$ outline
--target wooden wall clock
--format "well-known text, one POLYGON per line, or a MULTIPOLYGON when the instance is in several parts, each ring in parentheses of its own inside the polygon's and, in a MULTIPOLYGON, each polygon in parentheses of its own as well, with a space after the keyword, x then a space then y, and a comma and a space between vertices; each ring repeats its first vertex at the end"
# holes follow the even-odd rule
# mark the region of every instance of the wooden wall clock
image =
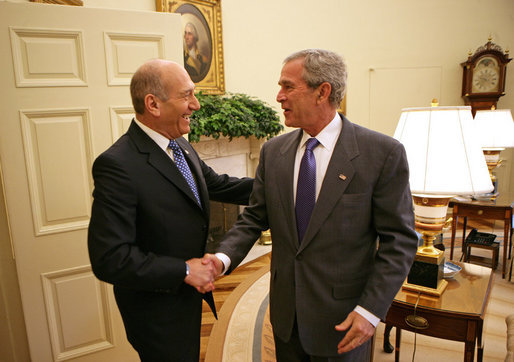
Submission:
POLYGON ((477 110, 486 110, 496 106, 499 98, 505 94, 506 65, 513 59, 508 57, 508 51, 503 52, 501 47, 492 42, 490 37, 487 43, 476 50, 474 54, 469 53, 467 61, 462 63, 463 69, 462 96, 464 98, 466 105, 471 105, 473 116, 477 110))

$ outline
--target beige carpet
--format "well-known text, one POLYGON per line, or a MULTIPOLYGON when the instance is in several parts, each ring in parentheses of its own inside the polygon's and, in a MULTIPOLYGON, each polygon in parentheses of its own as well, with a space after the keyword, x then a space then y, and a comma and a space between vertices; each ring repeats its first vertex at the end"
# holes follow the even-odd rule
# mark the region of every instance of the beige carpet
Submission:
MULTIPOLYGON (((267 313, 269 275, 268 268, 264 267, 239 285, 229 297, 220 311, 220 320, 214 324, 210 337, 205 361, 247 362, 275 361, 272 332, 267 313)), ((500 254, 500 264, 495 272, 495 277, 484 325, 484 361, 504 361, 506 353, 506 333, 505 316, 514 313, 514 282, 509 282, 501 278, 502 258, 503 248, 500 254)), ((414 361, 425 362, 459 361, 463 360, 464 343, 444 340, 420 335, 416 335, 416 349, 414 361)), ((394 353, 388 354, 382 351, 384 323, 380 323, 377 330, 374 354, 374 361, 394 361, 394 353)), ((414 349, 414 333, 402 331, 401 361, 412 361, 414 349)), ((490 257, 490 253, 484 249, 472 253, 490 257)), ((460 247, 455 247, 455 257, 456 261, 460 256, 460 247)), ((390 341, 394 346, 395 334, 395 329, 392 329, 390 341)), ((449 259, 449 251, 447 246, 447 259, 449 259)), ((445 244, 449 240, 445 234, 445 244)))

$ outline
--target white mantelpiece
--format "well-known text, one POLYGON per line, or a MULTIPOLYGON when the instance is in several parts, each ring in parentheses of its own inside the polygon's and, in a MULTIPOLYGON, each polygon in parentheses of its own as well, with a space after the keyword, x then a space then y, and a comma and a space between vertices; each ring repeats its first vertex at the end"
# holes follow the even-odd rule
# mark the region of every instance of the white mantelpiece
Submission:
POLYGON ((231 176, 240 177, 248 176, 253 178, 258 162, 260 147, 265 140, 258 140, 254 137, 247 138, 235 138, 230 141, 225 137, 221 137, 217 139, 206 137, 201 137, 200 142, 192 144, 202 160, 211 167, 218 173, 225 173, 231 176))

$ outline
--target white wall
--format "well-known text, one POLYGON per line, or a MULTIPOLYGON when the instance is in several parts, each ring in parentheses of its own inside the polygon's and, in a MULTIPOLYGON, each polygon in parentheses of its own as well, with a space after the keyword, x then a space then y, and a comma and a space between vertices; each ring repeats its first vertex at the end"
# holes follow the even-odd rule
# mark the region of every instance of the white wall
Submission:
MULTIPOLYGON (((275 96, 278 89, 277 83, 283 59, 289 54, 297 50, 311 47, 326 48, 337 52, 345 57, 349 66, 348 103, 348 114, 354 122, 369 126, 369 88, 370 68, 442 67, 442 72, 440 105, 463 105, 460 95, 462 76, 461 62, 466 61, 467 53, 486 43, 488 36, 492 36, 495 43, 506 49, 514 49, 514 0, 434 0, 430 1, 392 0, 385 2, 381 0, 321 0, 316 2, 303 0, 222 0, 222 16, 226 87, 228 92, 245 92, 262 98, 276 107, 275 96)), ((155 11, 155 0, 84 0, 84 6, 95 7, 155 11)), ((500 99, 499 108, 514 108, 514 65, 510 65, 507 76, 506 96, 500 99)), ((395 84, 391 84, 391 92, 385 98, 394 98, 395 84)), ((29 0, 13 0, 21 3, 29 0)))
MULTIPOLYGON (((344 56, 349 66, 347 116, 354 122, 392 135, 402 107, 429 106, 433 97, 439 98, 440 105, 464 105, 461 95, 462 69, 460 63, 466 60, 469 52, 486 43, 490 34, 495 43, 506 49, 514 49, 514 0, 438 0, 428 1, 394 0, 389 1, 375 0, 322 0, 318 1, 294 0, 222 0, 223 30, 226 82, 227 91, 248 93, 260 97, 279 109, 275 99, 278 88, 277 83, 283 59, 290 53, 305 48, 313 47, 330 49, 344 56), (400 76, 387 87, 382 83, 377 84, 370 68, 381 69, 418 69, 422 84, 400 70, 400 76), (427 70, 438 71, 437 77, 427 78, 427 70), (439 90, 438 94, 431 95, 431 90, 439 90)), ((502 191, 514 194, 512 158, 512 150, 506 150, 501 155, 509 161, 498 172, 502 191)), ((506 95, 500 98, 498 108, 514 108, 514 64, 510 64, 507 73, 506 95)))
MULTIPOLYGON (((486 43, 490 34, 494 42, 505 49, 514 49, 514 0, 441 0, 423 1, 401 0, 320 0, 316 2, 303 0, 222 0, 222 16, 226 90, 230 92, 242 92, 262 98, 279 111, 279 106, 275 100, 278 79, 283 59, 293 51, 313 47, 330 49, 344 56, 349 66, 347 116, 354 122, 392 135, 402 107, 429 106, 432 98, 438 98, 440 105, 464 105, 461 95, 462 70, 460 63, 467 59, 467 53, 486 43)), ((84 0, 84 6, 156 11, 154 0, 84 0)), ((508 161, 498 171, 503 190, 511 189, 509 193, 514 194, 514 185, 510 185, 514 170, 512 166, 513 150, 505 150, 501 156, 508 161)), ((507 69, 506 95, 500 98, 498 108, 514 108, 514 61, 507 69)))

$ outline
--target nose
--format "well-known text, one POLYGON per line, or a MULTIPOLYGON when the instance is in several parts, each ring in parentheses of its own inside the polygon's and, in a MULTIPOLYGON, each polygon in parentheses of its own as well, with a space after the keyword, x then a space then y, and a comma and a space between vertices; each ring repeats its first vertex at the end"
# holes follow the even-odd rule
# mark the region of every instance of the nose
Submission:
POLYGON ((193 99, 191 103, 190 101, 190 108, 195 111, 200 109, 201 107, 199 102, 195 95, 193 95, 193 99))
POLYGON ((282 103, 286 98, 284 93, 282 89, 280 89, 276 97, 276 101, 280 103, 282 103))

